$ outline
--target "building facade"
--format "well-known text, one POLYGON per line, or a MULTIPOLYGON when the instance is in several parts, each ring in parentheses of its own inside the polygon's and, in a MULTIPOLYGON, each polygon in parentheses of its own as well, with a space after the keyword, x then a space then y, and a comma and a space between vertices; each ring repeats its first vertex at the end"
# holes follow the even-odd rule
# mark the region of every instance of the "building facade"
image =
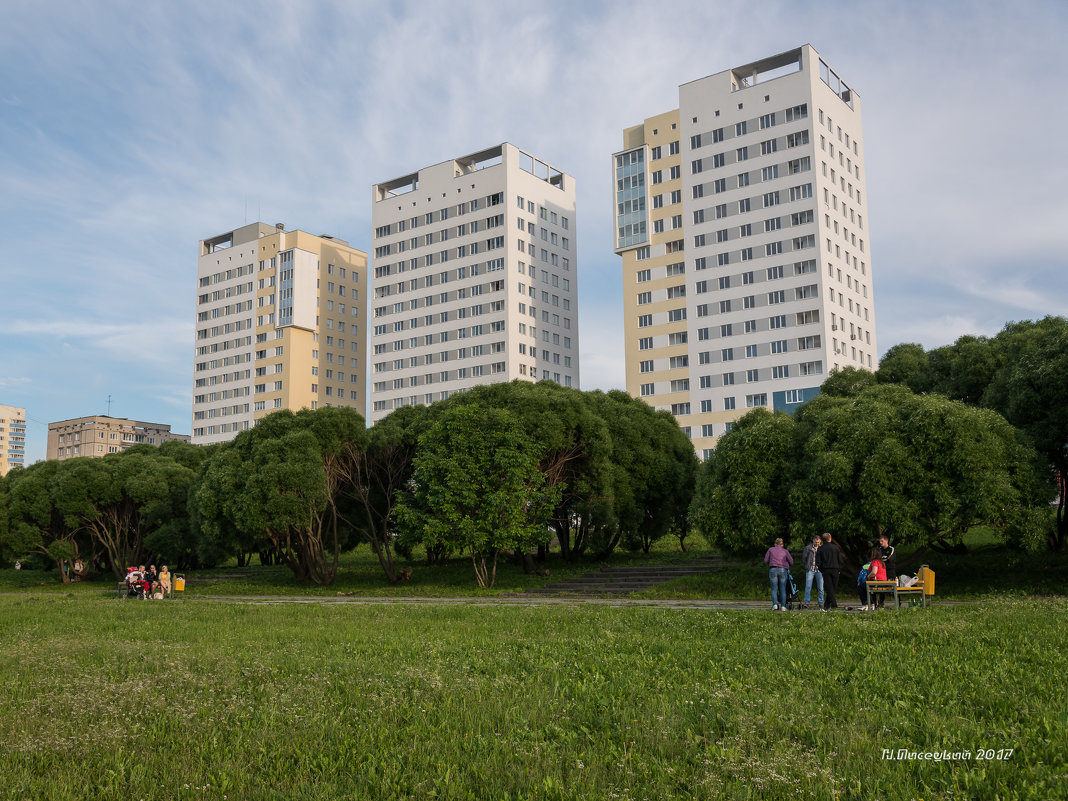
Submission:
POLYGON ((566 386, 579 387, 575 189, 574 178, 506 143, 487 150, 450 160, 372 187, 372 219, 374 224, 371 418, 374 422, 401 406, 431 403, 475 385, 514 380, 550 380, 566 386))
POLYGON ((367 255, 338 239, 256 222, 199 242, 192 440, 196 445, 226 441, 254 425, 256 420, 278 409, 314 409, 325 405, 349 407, 366 416, 366 351, 367 255))
POLYGON ((5 476, 13 467, 25 466, 26 412, 24 408, 0 404, 0 477, 5 476))
POLYGON ((675 415, 703 457, 734 421, 756 406, 789 411, 814 396, 830 371, 849 366, 873 370, 878 367, 860 98, 809 45, 680 86, 679 107, 623 131, 623 149, 612 156, 615 187, 615 249, 623 261, 627 392, 675 415))
POLYGON ((62 460, 79 457, 99 458, 112 453, 119 453, 134 445, 141 444, 158 445, 168 441, 190 441, 190 436, 172 433, 169 424, 145 422, 100 415, 49 423, 46 456, 46 460, 62 460))

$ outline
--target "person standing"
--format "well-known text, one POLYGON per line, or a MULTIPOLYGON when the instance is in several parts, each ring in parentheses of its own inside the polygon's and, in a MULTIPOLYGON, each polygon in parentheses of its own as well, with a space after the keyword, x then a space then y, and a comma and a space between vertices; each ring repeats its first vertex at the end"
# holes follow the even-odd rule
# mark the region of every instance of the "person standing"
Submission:
POLYGON ((829 532, 822 535, 822 543, 816 554, 816 565, 823 578, 825 597, 825 603, 821 608, 825 611, 838 608, 836 600, 836 592, 843 563, 843 554, 837 543, 833 542, 832 536, 829 532))
POLYGON ((886 572, 886 580, 896 580, 897 575, 896 570, 896 552, 894 547, 890 545, 887 535, 880 535, 878 539, 878 545, 881 556, 881 560, 886 572))
POLYGON ((803 604, 807 608, 811 600, 811 592, 814 581, 817 587, 817 595, 818 605, 821 609, 824 604, 824 588, 823 577, 816 565, 816 553, 822 541, 820 535, 815 535, 811 543, 806 546, 803 552, 803 563, 806 573, 804 599, 803 604))
POLYGON ((774 545, 767 551, 764 560, 769 567, 769 578, 771 586, 771 593, 773 604, 773 611, 785 611, 786 599, 786 586, 788 572, 793 563, 792 555, 783 546, 782 538, 777 538, 774 545))

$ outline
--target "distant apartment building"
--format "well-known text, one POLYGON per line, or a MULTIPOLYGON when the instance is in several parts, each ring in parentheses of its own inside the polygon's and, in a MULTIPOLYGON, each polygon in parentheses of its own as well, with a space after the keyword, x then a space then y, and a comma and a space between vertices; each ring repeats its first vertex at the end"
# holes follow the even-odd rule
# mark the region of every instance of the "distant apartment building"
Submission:
POLYGON ((336 406, 352 408, 366 416, 366 352, 367 254, 336 238, 257 222, 199 242, 192 434, 195 445, 227 441, 275 410, 336 406))
POLYGON ((0 404, 0 476, 6 475, 12 468, 25 465, 26 415, 25 408, 0 404))
POLYGON ((141 444, 158 445, 168 441, 190 441, 190 436, 172 433, 169 425, 97 415, 50 423, 48 429, 46 460, 62 460, 79 457, 99 458, 112 453, 119 453, 134 445, 141 444))
POLYGON ((814 396, 830 371, 848 366, 874 370, 878 365, 860 97, 808 45, 680 86, 679 107, 623 131, 623 149, 613 155, 616 252, 623 257, 624 305, 627 392, 675 415, 702 457, 737 418, 756 406, 788 411, 814 396))
POLYGON ((575 187, 573 177, 506 143, 434 165, 372 187, 372 217, 374 225, 372 347, 372 422, 401 406, 431 403, 476 385, 515 380, 549 380, 567 386, 579 387, 575 187))

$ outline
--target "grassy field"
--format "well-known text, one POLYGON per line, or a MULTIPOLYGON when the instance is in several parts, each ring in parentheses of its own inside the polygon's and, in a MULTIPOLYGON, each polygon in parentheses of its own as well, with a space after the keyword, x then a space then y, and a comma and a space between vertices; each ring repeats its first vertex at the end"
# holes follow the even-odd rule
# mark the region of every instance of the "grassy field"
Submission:
POLYGON ((1068 601, 1020 599, 865 616, 589 607, 266 606, 204 603, 124 603, 77 593, 74 597, 32 591, 0 597, 0 799, 694 799, 1046 799, 1062 797, 1068 782, 1068 707, 1063 688, 1068 662, 1063 636, 1068 601), (882 749, 971 753, 971 757, 938 761, 882 759, 882 749), (979 749, 1014 749, 1008 759, 978 758, 979 749))

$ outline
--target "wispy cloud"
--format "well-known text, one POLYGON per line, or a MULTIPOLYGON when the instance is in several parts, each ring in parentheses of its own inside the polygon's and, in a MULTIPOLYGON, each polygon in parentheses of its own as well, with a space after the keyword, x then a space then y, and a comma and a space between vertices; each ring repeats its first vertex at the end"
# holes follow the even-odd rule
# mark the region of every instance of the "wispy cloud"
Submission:
POLYGON ((3 286, 21 288, 0 322, 5 348, 3 372, 28 382, 0 385, 54 419, 81 413, 77 406, 111 393, 123 398, 129 416, 163 419, 187 430, 193 344, 195 247, 197 240, 257 218, 341 236, 359 247, 369 247, 370 184, 508 139, 575 175, 578 191, 577 239, 583 386, 622 386, 619 259, 613 254, 609 154, 620 147, 621 129, 677 105, 677 85, 809 41, 856 87, 864 102, 869 220, 880 347, 911 339, 937 346, 969 331, 993 334, 1004 322, 1068 309, 1068 289, 1063 289, 1068 163, 1055 133, 1068 125, 1068 105, 1049 101, 1063 94, 1062 42, 1068 29, 1068 5, 1049 1, 1016 5, 1010 15, 993 0, 969 4, 764 3, 758 20, 748 3, 668 0, 653 7, 635 0, 549 1, 523 7, 486 0, 454 3, 269 0, 256 7, 195 0, 178 5, 105 1, 92 4, 15 3, 0 27, 0 71, 5 77, 0 118, 0 209, 7 247, 0 271, 3 286))

